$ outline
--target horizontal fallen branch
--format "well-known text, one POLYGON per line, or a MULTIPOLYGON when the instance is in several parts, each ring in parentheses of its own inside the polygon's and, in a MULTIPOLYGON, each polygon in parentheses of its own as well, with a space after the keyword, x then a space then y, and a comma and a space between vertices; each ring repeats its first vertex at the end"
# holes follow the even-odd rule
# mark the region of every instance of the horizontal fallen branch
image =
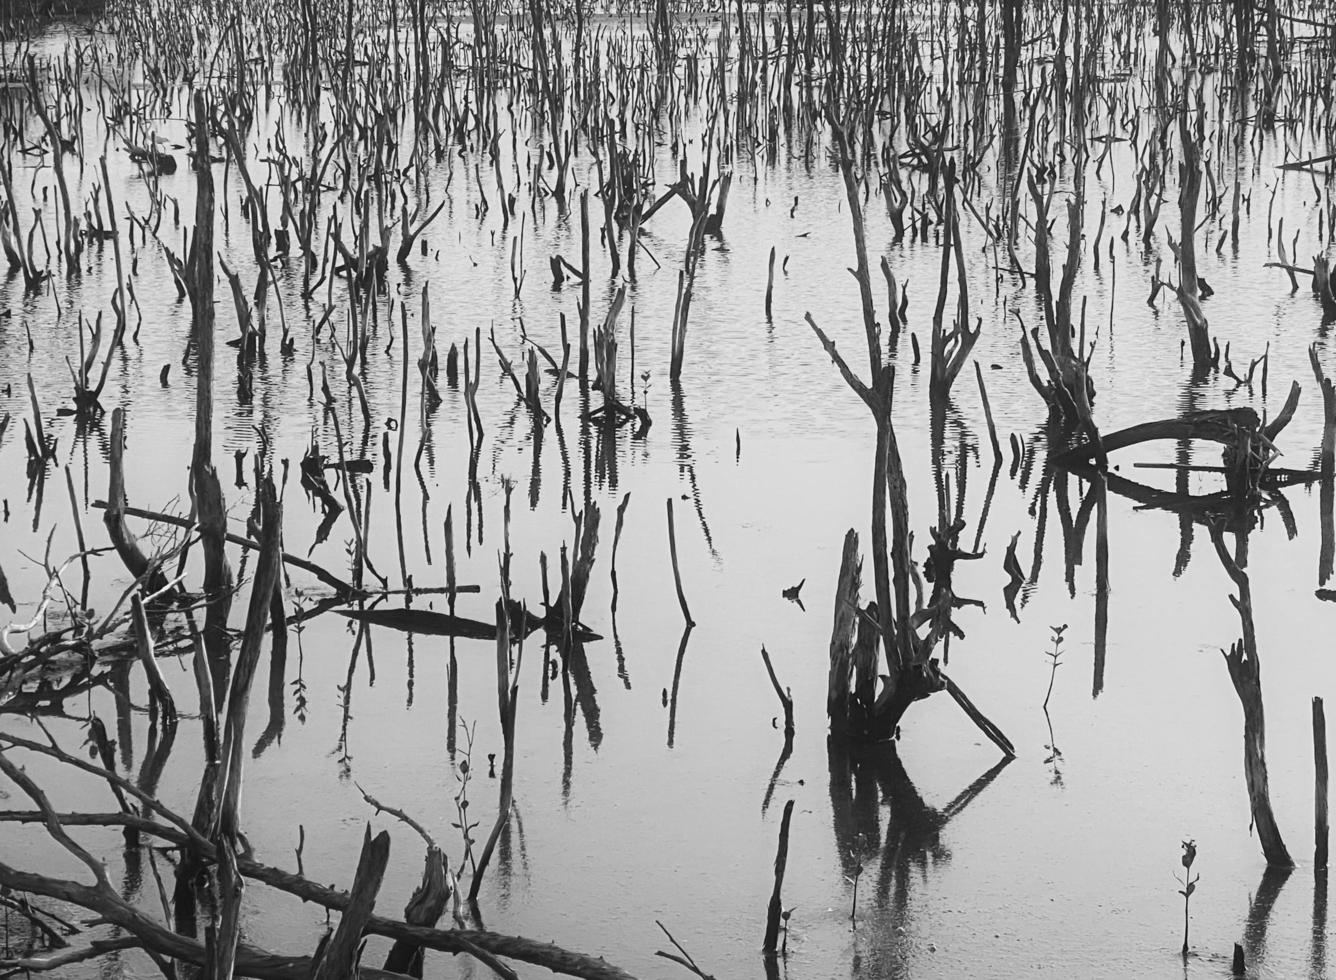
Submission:
MULTIPOLYGON (((476 949, 586 980, 634 980, 633 976, 600 958, 565 949, 554 944, 482 930, 445 930, 411 925, 372 914, 366 921, 365 933, 400 939, 442 952, 473 955, 476 949)), ((351 902, 350 893, 311 882, 301 876, 238 856, 236 865, 241 875, 330 910, 342 912, 351 902)), ((127 826, 182 847, 192 847, 206 860, 215 861, 217 854, 213 844, 136 814, 113 812, 105 813, 63 813, 55 815, 62 826, 127 826)), ((0 862, 0 883, 15 889, 66 901, 87 908, 101 909, 80 899, 94 900, 97 890, 78 883, 22 872, 0 862)), ((243 947, 238 950, 237 974, 271 980, 308 980, 311 959, 272 955, 243 947)), ((203 946, 171 932, 138 915, 133 925, 148 926, 147 935, 155 941, 171 937, 169 955, 193 963, 203 963, 203 946)), ((42 823, 45 818, 41 811, 0 811, 0 822, 42 823)), ((397 977, 401 975, 363 968, 362 977, 373 978, 397 977)), ((116 921, 118 925, 142 937, 131 923, 116 921)))
MULTIPOLYGON (((284 563, 308 572, 340 593, 347 595, 359 595, 374 594, 355 587, 315 563, 297 556, 284 552, 281 559, 284 563)), ((124 515, 190 529, 194 524, 189 519, 165 513, 127 506, 122 509, 124 515)), ((259 550, 259 543, 241 535, 229 532, 224 536, 227 542, 252 550, 259 550)), ((455 585, 453 591, 457 593, 479 593, 479 585, 455 585)), ((91 506, 105 510, 105 501, 95 500, 91 506)))

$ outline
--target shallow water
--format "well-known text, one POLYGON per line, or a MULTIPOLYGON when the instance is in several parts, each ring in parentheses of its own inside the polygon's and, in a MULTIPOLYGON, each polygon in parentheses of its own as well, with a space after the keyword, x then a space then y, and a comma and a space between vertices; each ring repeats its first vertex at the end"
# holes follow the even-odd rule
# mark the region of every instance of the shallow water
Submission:
MULTIPOLYGON (((657 919, 716 977, 764 976, 760 947, 782 806, 795 800, 786 885, 789 977, 1221 976, 1239 940, 1257 977, 1326 977, 1325 875, 1312 871, 1310 698, 1336 689, 1336 668, 1321 650, 1329 608, 1318 600, 1318 492, 1286 490, 1298 534, 1289 536, 1275 507, 1252 535, 1251 574, 1265 690, 1272 803, 1299 867, 1285 879, 1269 878, 1251 829, 1241 763, 1241 711, 1219 653, 1239 636, 1230 583, 1200 525, 1181 575, 1179 518, 1109 495, 1109 622, 1102 671, 1095 666, 1094 531, 1068 585, 1058 503, 1041 486, 1044 407, 1023 375, 1014 309, 1037 324, 1033 285, 995 277, 979 226, 965 218, 972 307, 985 323, 978 348, 1000 437, 1016 432, 1041 459, 1015 478, 1004 462, 981 542, 987 557, 958 566, 957 591, 988 603, 957 617, 968 637, 951 645, 949 672, 1019 748, 1010 766, 946 697, 913 707, 895 748, 846 757, 828 748, 823 707, 833 596, 844 531, 867 532, 874 429, 802 319, 809 310, 858 367, 865 367, 849 225, 839 178, 820 153, 767 167, 738 155, 724 232, 701 259, 680 391, 668 384, 668 328, 689 220, 674 201, 644 230, 661 270, 642 257, 622 321, 622 379, 655 420, 643 440, 622 429, 600 468, 574 385, 536 451, 532 425, 484 336, 492 326, 508 358, 522 351, 518 319, 548 350, 559 348, 558 314, 575 324, 578 287, 550 290, 547 256, 579 257, 578 215, 562 217, 551 203, 526 213, 522 295, 511 287, 511 241, 496 204, 479 220, 470 164, 437 165, 428 182, 449 201, 405 275, 392 268, 389 295, 408 303, 410 358, 418 356, 419 290, 429 285, 439 353, 483 330, 481 520, 458 555, 462 615, 488 620, 496 597, 505 482, 512 479, 512 593, 538 604, 540 551, 552 562, 574 532, 563 486, 601 506, 604 531, 582 619, 597 632, 565 693, 560 678, 545 684, 539 636, 524 644, 513 817, 480 893, 485 926, 600 955, 639 977, 686 975, 654 952, 670 948, 657 919), (784 741, 759 651, 764 644, 797 705, 794 749, 768 790, 784 741), (1181 960, 1180 840, 1199 846, 1189 960, 1181 960), (673 499, 684 590, 697 626, 684 636, 667 551, 664 500, 673 499), (1014 620, 1004 608, 1002 555, 1015 532, 1027 583, 1014 620), (1042 709, 1051 625, 1068 624, 1050 707, 1052 737, 1042 709), (614 619, 609 565, 614 509, 629 492, 614 619), (779 255, 772 322, 763 315, 766 262, 772 245, 779 255), (804 579, 802 609, 779 594, 804 579), (635 309, 635 372, 627 329, 635 309)), ((498 802, 484 762, 501 751, 492 645, 401 633, 325 614, 295 630, 279 676, 262 660, 247 732, 278 732, 247 757, 241 826, 260 860, 291 869, 303 830, 302 865, 314 881, 349 883, 363 826, 391 827, 395 845, 378 909, 394 914, 417 886, 421 854, 413 834, 365 805, 358 788, 411 813, 458 860, 455 802, 466 739, 450 726, 450 685, 457 685, 457 724, 475 727, 468 798, 484 838, 498 802)), ((1292 378, 1306 391, 1282 442, 1283 465, 1306 469, 1323 431, 1306 346, 1333 369, 1319 304, 1273 269, 1266 200, 1312 253, 1318 227, 1309 176, 1276 170, 1288 149, 1270 138, 1244 160, 1253 200, 1237 248, 1215 253, 1214 225, 1199 240, 1199 272, 1217 290, 1204 309, 1239 367, 1271 345, 1267 396, 1218 376, 1187 390, 1182 313, 1167 290, 1146 306, 1156 254, 1173 264, 1161 233, 1147 255, 1110 215, 1097 274, 1085 249, 1076 294, 1088 299, 1098 422, 1105 433, 1194 406, 1277 409, 1292 378)), ((0 444, 1 561, 24 620, 35 610, 45 576, 30 558, 77 549, 60 467, 70 467, 81 503, 105 497, 109 416, 85 430, 52 412, 71 390, 64 357, 77 348, 76 314, 106 310, 115 284, 110 250, 91 246, 80 273, 27 297, 18 278, 0 282, 0 410, 15 418, 0 444), (25 493, 21 434, 29 373, 60 448, 39 504, 25 493)), ((215 459, 239 530, 252 490, 233 486, 234 451, 245 450, 248 483, 258 427, 294 469, 314 431, 329 452, 334 430, 307 391, 306 360, 326 365, 346 441, 374 461, 370 558, 400 586, 394 493, 382 487, 381 435, 399 415, 403 345, 382 298, 365 380, 373 424, 366 430, 327 330, 312 350, 310 323, 324 307, 302 308, 299 272, 286 269, 278 285, 297 351, 285 360, 273 344, 256 372, 254 404, 238 404, 230 355, 220 347, 215 459)), ((194 409, 193 376, 181 365, 190 319, 156 244, 140 246, 134 283, 143 325, 114 362, 103 404, 128 410, 127 496, 133 506, 184 511, 194 409)), ((468 455, 462 394, 450 388, 430 418, 423 493, 413 473, 419 378, 412 369, 402 490, 403 562, 416 585, 442 584, 446 508, 464 544, 468 455)), ((935 514, 926 369, 911 364, 907 337, 900 346, 895 415, 920 540, 935 514)), ((909 325, 926 347, 941 251, 929 242, 890 246, 890 224, 875 194, 866 208, 870 246, 909 284, 909 325)), ((977 387, 967 366, 947 421, 950 462, 966 442, 966 536, 972 542, 993 464, 977 387)), ((257 947, 307 954, 323 934, 324 913, 251 887, 244 938, 257 947)), ((76 717, 95 712, 115 726, 122 767, 136 772, 145 755, 149 717, 100 689, 47 723, 69 748, 83 739, 76 717)), ((184 717, 161 782, 163 801, 189 813, 202 763, 199 722, 184 717)), ((54 874, 79 874, 37 828, 6 829, 3 859, 54 874)), ((1088 175, 1087 239, 1103 202, 1126 205, 1133 190, 1126 144, 1118 144, 1100 176, 1088 175)), ((104 788, 24 758, 60 807, 109 809, 104 788)), ((255 272, 232 171, 218 250, 250 282, 255 272)), ((306 555, 319 519, 292 476, 283 530, 287 550, 306 555)), ((114 144, 107 152, 116 198, 142 214, 148 201, 141 179, 114 144)), ((93 560, 93 606, 104 609, 130 582, 113 554, 93 560)), ((352 530, 343 518, 310 558, 343 574, 352 530)), ((132 877, 113 832, 87 834, 118 876, 132 877)), ((284 591, 292 609, 313 603, 324 589, 296 571, 284 591)), ((181 705, 193 699, 188 661, 162 660, 181 705)), ((428 976, 482 975, 470 960, 428 957, 428 976)), ((162 184, 193 215, 194 185, 186 167, 162 184)), ((148 961, 128 955, 106 975, 155 976, 148 961)), ((233 336, 236 315, 220 282, 218 334, 233 336)), ((82 510, 90 543, 105 544, 99 510, 82 510)), ((593 320, 602 319, 614 286, 595 281, 593 320)), ((1133 469, 1128 457, 1119 471, 1167 487, 1171 476, 1133 469)), ((127 679, 133 706, 149 700, 138 668, 127 679)), ((666 145, 655 165, 663 186, 676 174, 666 145)), ((161 134, 183 144, 183 104, 161 134)), ((978 194, 998 194, 995 165, 986 164, 978 194)), ((150 875, 136 885, 144 908, 158 904, 150 875)), ((1173 179, 1159 220, 1177 227, 1173 179)), ((86 145, 102 146, 103 132, 90 111, 86 145)), ((26 720, 6 715, 5 730, 36 733, 26 720)), ((1088 486, 1069 478, 1073 514, 1088 486)), ((574 173, 591 183, 592 161, 581 156, 574 173)), ((161 237, 180 239, 169 214, 161 237)), ((31 186, 21 158, 15 184, 31 186)))

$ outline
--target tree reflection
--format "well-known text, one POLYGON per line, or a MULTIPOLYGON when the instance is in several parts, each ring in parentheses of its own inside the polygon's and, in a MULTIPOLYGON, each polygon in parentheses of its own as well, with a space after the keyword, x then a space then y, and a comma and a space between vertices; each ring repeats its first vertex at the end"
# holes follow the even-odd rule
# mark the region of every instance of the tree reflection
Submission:
POLYGON ((944 834, 949 822, 975 800, 1012 760, 1005 756, 940 809, 925 802, 901 763, 895 743, 847 744, 842 739, 830 738, 827 743, 830 800, 835 841, 843 873, 851 879, 876 871, 871 886, 871 901, 855 909, 861 954, 854 957, 852 975, 857 980, 906 975, 908 952, 904 945, 904 925, 912 913, 910 902, 912 878, 926 879, 929 869, 951 858, 944 834))

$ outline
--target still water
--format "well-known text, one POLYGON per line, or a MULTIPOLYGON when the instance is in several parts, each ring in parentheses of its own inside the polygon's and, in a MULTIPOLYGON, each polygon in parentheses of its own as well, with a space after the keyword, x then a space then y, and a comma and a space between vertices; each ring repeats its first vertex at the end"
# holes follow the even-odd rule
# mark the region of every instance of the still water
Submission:
MULTIPOLYGON (((621 320, 621 385, 654 419, 642 438, 620 429, 608 444, 581 422, 576 384, 540 441, 486 337, 517 361, 527 335, 559 351, 558 316, 576 324, 579 285, 551 288, 548 256, 580 257, 579 212, 523 203, 505 228, 496 203, 481 216, 471 162, 439 161, 424 178, 444 208, 404 270, 392 266, 363 376, 372 423, 365 425, 328 328, 313 340, 325 293, 304 304, 297 263, 278 267, 277 289, 296 349, 285 357, 271 338, 248 405, 238 400, 231 351, 220 347, 215 456, 237 531, 249 510, 258 431, 292 470, 285 497, 284 547, 345 575, 352 534, 346 515, 315 545, 321 514, 298 486, 296 467, 312 438, 333 453, 335 431, 319 400, 319 366, 326 366, 349 455, 371 459, 371 561, 401 587, 393 472, 382 484, 383 436, 408 427, 399 514, 404 564, 415 585, 443 585, 445 514, 454 516, 459 580, 481 588, 458 599, 459 614, 488 620, 498 593, 505 487, 511 483, 512 594, 539 604, 539 559, 573 540, 571 497, 601 507, 604 527, 582 620, 600 636, 572 666, 570 690, 549 679, 539 632, 526 642, 520 685, 513 817, 480 895, 484 925, 602 956, 640 978, 686 975, 654 951, 671 948, 656 919, 715 977, 764 976, 760 947, 782 804, 795 800, 784 902, 789 909, 787 977, 1224 976, 1236 941, 1257 977, 1326 977, 1326 876, 1313 873, 1310 698, 1336 691, 1326 623, 1336 610, 1318 600, 1318 491, 1285 490, 1295 532, 1269 507, 1251 536, 1251 574, 1266 705, 1272 802, 1298 868, 1269 878, 1250 825, 1241 761, 1242 714, 1219 650, 1239 637, 1231 584, 1200 525, 1184 551, 1179 517, 1110 495, 1108 647, 1096 665, 1094 531, 1069 572, 1061 512, 1076 513, 1088 485, 1044 481, 1044 411, 1020 364, 1016 315, 1038 323, 1033 284, 1001 275, 979 224, 965 221, 965 253, 973 309, 984 321, 977 349, 1005 456, 981 538, 985 558, 958 566, 956 591, 987 603, 956 617, 968 636, 950 647, 952 676, 1018 747, 1010 765, 946 697, 913 706, 893 747, 830 751, 823 708, 834 593, 844 531, 867 537, 874 429, 802 318, 809 311, 859 367, 863 342, 845 191, 824 155, 782 154, 776 165, 739 151, 726 221, 701 258, 680 386, 668 382, 669 329, 690 214, 672 201, 643 229, 646 247, 621 320), (462 391, 442 385, 443 402, 419 424, 420 377, 410 363, 407 418, 399 417, 404 349, 397 306, 409 308, 408 358, 420 356, 420 293, 429 290, 440 357, 482 329, 480 514, 468 507, 468 444, 462 391), (1181 959, 1180 841, 1198 845, 1189 959, 1181 959), (796 703, 796 739, 783 761, 782 717, 759 654, 764 644, 796 703), (696 626, 684 635, 669 559, 664 505, 674 500, 683 586, 696 626), (1014 536, 1026 581, 1009 615, 1003 557, 1014 536), (609 563, 615 508, 627 496, 614 617, 609 563), (1068 625, 1046 722, 1051 626, 1068 625), (525 281, 516 296, 511 265, 522 216, 525 281), (777 252, 773 316, 763 310, 770 248, 777 252), (1030 462, 1013 469, 1007 439, 1022 438, 1030 462), (801 606, 780 596, 802 580, 801 606)), ((285 664, 262 660, 251 710, 241 826, 258 859, 307 874, 347 887, 366 822, 395 835, 379 911, 396 915, 419 880, 422 847, 410 830, 371 810, 358 789, 414 815, 457 862, 460 762, 470 759, 469 812, 485 838, 498 802, 486 758, 501 754, 493 643, 405 633, 322 614, 292 632, 285 664)), ((94 500, 105 499, 111 407, 127 410, 127 498, 133 506, 185 513, 195 408, 193 371, 182 363, 191 320, 157 243, 135 240, 136 336, 114 357, 100 421, 52 416, 72 395, 65 359, 78 349, 78 319, 108 310, 116 279, 109 246, 90 245, 78 271, 26 296, 19 276, 0 280, 0 411, 13 417, 0 445, 0 559, 24 622, 36 611, 45 579, 38 559, 77 551, 62 469, 70 469, 90 547, 107 543, 94 500), (31 374, 59 452, 40 488, 28 491, 21 426, 31 374)), ((1268 392, 1217 376, 1189 388, 1182 313, 1167 290, 1147 306, 1157 256, 1173 265, 1162 233, 1147 250, 1110 214, 1098 272, 1086 247, 1075 293, 1087 301, 1097 421, 1106 433, 1193 407, 1277 410, 1292 378, 1306 388, 1279 465, 1308 469, 1323 427, 1307 346, 1336 371, 1317 301, 1262 263, 1277 259, 1264 202, 1301 235, 1300 256, 1320 249, 1313 181, 1278 169, 1287 148, 1265 137, 1241 161, 1252 203, 1237 245, 1217 252, 1218 221, 1201 231, 1198 271, 1216 290, 1204 309, 1238 366, 1270 349, 1268 392)), ((935 518, 926 371, 900 343, 895 408, 917 541, 935 518)), ((128 671, 128 702, 103 689, 68 700, 45 724, 70 749, 93 712, 115 732, 122 768, 136 773, 150 746, 147 685, 138 667, 128 671)), ((957 382, 946 424, 948 466, 966 485, 967 543, 975 537, 994 461, 971 368, 957 382)), ((908 324, 926 348, 941 252, 932 239, 896 244, 876 194, 865 207, 870 247, 909 286, 908 324)), ((159 786, 163 801, 190 812, 203 757, 188 656, 161 661, 184 716, 159 786)), ((308 954, 324 931, 324 912, 252 886, 244 939, 258 948, 308 954)), ((78 195, 99 180, 92 161, 105 144, 115 199, 140 215, 149 209, 144 180, 90 109, 78 195)), ((249 282, 255 279, 236 172, 219 164, 219 254, 249 282)), ((1121 142, 1087 185, 1086 233, 1134 192, 1132 151, 1121 142)), ((80 874, 38 828, 6 828, 4 860, 53 875, 80 874)), ((105 787, 24 758, 60 809, 111 809, 105 787)), ((117 832, 81 833, 151 911, 158 906, 151 874, 127 868, 117 832)), ((112 552, 92 559, 93 607, 113 603, 130 580, 112 552)), ((16 155, 15 182, 22 199, 54 199, 52 170, 16 155)), ((1168 445, 1112 459, 1121 474, 1169 487, 1173 475, 1132 465, 1172 458, 1168 445)), ((195 181, 185 166, 160 180, 188 225, 195 181)), ((329 593, 295 570, 283 587, 291 613, 329 593)), ((255 174, 281 110, 271 105, 246 142, 255 174)), ((480 965, 429 955, 428 976, 483 976, 480 965)), ((69 975, 156 976, 149 961, 127 954, 108 970, 69 975)), ((973 192, 977 208, 1004 193, 991 156, 973 192)), ((186 95, 157 132, 184 145, 186 95)), ((655 168, 661 188, 676 178, 675 148, 661 144, 655 168)), ((592 319, 601 320, 618 284, 595 277, 592 319)), ((235 312, 220 280, 218 335, 235 337, 235 312)), ((41 736, 31 721, 9 714, 4 730, 41 736)), ((596 182, 591 159, 572 167, 581 186, 596 182)), ((51 52, 82 36, 56 32, 41 42, 51 52)), ((159 235, 176 248, 181 234, 169 213, 159 235)), ((6 807, 26 804, 12 786, 0 786, 6 807)), ((445 610, 441 596, 423 596, 413 607, 445 610)), ((1160 220, 1177 228, 1172 190, 1160 220)))

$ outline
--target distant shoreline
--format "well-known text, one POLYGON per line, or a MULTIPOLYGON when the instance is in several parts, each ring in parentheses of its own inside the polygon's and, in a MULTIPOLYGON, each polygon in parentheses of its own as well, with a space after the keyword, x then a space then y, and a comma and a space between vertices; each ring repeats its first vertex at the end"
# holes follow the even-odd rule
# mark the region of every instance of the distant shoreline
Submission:
POLYGON ((55 17, 85 15, 102 13, 105 9, 105 0, 12 0, 12 13, 15 18, 32 17, 55 17))

